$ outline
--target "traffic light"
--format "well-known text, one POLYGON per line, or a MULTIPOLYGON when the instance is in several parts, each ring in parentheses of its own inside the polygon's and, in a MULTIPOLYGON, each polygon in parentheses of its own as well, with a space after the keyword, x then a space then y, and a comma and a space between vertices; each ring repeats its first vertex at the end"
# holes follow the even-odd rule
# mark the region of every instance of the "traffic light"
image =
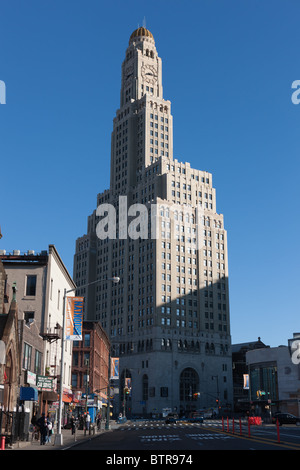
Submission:
POLYGON ((129 388, 125 387, 124 390, 125 395, 129 395, 130 391, 129 388))

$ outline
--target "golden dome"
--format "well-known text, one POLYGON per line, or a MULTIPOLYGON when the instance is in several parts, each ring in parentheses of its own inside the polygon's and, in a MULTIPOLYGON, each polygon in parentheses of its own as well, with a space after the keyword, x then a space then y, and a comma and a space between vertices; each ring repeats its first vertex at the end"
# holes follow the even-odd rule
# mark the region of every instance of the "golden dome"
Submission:
POLYGON ((149 30, 144 27, 140 27, 134 31, 131 35, 130 37, 130 41, 136 37, 142 37, 140 36, 148 37, 154 39, 153 35, 152 34, 149 30))

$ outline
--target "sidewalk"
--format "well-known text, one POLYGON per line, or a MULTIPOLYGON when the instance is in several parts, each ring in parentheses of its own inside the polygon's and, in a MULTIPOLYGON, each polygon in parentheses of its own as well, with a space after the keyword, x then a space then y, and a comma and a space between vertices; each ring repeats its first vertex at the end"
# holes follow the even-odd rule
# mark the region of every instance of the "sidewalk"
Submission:
POLYGON ((55 432, 51 437, 51 442, 47 443, 44 445, 40 445, 40 441, 35 440, 31 440, 31 433, 29 437, 29 441, 19 441, 13 444, 12 448, 8 448, 5 450, 62 450, 67 449, 74 446, 83 441, 86 441, 94 438, 106 432, 110 432, 118 426, 114 421, 110 421, 110 430, 105 430, 105 424, 103 423, 100 430, 91 431, 91 434, 87 431, 77 429, 75 435, 72 435, 71 429, 62 429, 63 445, 55 444, 55 432))

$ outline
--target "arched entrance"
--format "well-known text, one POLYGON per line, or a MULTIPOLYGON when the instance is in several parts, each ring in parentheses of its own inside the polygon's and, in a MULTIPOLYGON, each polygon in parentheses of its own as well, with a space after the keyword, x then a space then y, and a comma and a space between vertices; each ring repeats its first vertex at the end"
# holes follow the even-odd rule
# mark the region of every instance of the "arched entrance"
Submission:
POLYGON ((192 368, 185 368, 180 375, 179 387, 180 405, 180 414, 186 414, 197 409, 197 396, 194 395, 199 392, 199 377, 197 372, 192 368))

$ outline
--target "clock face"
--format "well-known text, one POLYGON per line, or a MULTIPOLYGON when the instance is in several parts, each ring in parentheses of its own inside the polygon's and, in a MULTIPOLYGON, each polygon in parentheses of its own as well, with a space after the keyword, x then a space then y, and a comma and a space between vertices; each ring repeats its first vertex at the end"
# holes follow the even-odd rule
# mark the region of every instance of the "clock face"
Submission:
POLYGON ((156 67, 152 65, 143 65, 141 72, 142 78, 148 83, 155 83, 157 80, 158 76, 156 67))
POLYGON ((132 80, 133 76, 133 66, 128 67, 125 71, 125 73, 124 77, 125 81, 126 84, 130 82, 132 80))

